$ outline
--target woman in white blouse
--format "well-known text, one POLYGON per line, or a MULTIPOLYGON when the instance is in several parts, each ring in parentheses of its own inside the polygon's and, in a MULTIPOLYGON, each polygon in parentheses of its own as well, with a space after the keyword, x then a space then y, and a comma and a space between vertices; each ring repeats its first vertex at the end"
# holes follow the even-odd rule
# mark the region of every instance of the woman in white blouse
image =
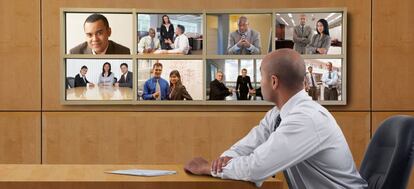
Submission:
POLYGON ((109 62, 105 62, 103 65, 102 73, 99 76, 99 80, 98 85, 101 86, 112 86, 115 82, 114 75, 111 71, 111 64, 109 62))

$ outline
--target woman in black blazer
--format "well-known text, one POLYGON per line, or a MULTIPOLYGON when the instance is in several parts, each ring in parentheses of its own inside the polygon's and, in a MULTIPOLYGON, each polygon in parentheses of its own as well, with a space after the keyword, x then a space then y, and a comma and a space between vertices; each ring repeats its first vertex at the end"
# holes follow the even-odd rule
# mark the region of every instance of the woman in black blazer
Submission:
POLYGON ((180 73, 176 70, 172 70, 170 74, 170 79, 169 96, 169 100, 193 100, 192 98, 186 89, 184 85, 182 85, 180 73))
POLYGON ((253 89, 250 78, 251 77, 247 76, 247 69, 243 68, 242 71, 242 75, 240 75, 238 76, 236 85, 237 97, 238 100, 248 100, 248 97, 249 91, 253 89))
POLYGON ((160 37, 161 49, 167 49, 167 50, 171 49, 171 48, 170 44, 166 43, 164 42, 169 39, 170 40, 173 42, 174 40, 174 32, 175 34, 173 23, 172 25, 169 18, 167 15, 163 15, 162 20, 162 22, 160 32, 160 37))

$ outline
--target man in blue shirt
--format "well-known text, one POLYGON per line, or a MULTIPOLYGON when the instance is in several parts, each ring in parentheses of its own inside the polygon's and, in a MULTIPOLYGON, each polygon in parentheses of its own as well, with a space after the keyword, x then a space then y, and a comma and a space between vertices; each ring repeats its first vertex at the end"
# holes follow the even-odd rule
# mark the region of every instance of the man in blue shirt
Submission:
POLYGON ((154 76, 145 82, 144 86, 143 99, 146 100, 167 100, 168 95, 169 87, 168 81, 162 78, 161 77, 162 70, 163 66, 160 62, 156 62, 153 66, 153 74, 154 76))

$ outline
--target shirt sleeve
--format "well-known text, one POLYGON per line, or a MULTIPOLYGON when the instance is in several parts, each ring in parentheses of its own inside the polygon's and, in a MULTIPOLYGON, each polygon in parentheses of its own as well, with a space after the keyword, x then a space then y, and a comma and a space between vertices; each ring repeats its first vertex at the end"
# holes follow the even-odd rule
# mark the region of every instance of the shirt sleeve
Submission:
POLYGON ((295 112, 293 115, 282 119, 282 121, 278 129, 269 136, 268 140, 263 143, 259 146, 250 154, 233 158, 223 169, 223 172, 213 175, 225 179, 230 179, 250 181, 255 183, 259 187, 267 178, 300 162, 316 154, 319 150, 320 139, 314 129, 315 124, 311 118, 299 112, 295 112))
POLYGON ((143 92, 143 99, 145 100, 149 100, 153 99, 153 97, 151 93, 150 94, 150 90, 149 86, 150 88, 149 84, 150 85, 148 81, 146 83, 145 81, 143 92))
POLYGON ((138 51, 139 53, 143 53, 143 52, 145 48, 145 40, 146 38, 145 37, 141 39, 138 44, 138 51))

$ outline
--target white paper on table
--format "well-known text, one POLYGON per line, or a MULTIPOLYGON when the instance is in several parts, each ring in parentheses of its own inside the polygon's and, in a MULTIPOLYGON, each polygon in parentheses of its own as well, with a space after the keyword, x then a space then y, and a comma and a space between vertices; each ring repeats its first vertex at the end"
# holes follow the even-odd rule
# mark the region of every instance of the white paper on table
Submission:
POLYGON ((157 176, 169 175, 176 174, 176 171, 164 170, 154 170, 136 169, 130 169, 126 170, 123 170, 107 171, 104 173, 117 174, 125 175, 142 176, 146 176, 150 177, 157 176))

